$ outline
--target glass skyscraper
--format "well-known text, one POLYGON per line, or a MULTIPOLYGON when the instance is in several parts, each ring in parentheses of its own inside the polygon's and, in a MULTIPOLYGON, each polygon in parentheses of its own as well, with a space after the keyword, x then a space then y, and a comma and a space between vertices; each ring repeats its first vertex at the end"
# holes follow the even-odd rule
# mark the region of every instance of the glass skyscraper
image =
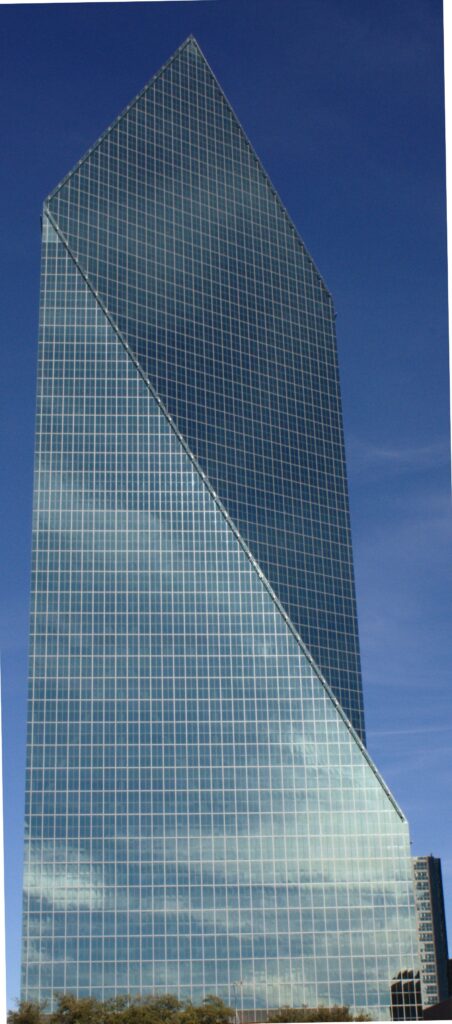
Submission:
POLYGON ((418 965, 408 825, 366 752, 334 316, 332 299, 194 39, 190 37, 46 201, 43 214, 43 256, 34 509, 22 996, 48 999, 56 989, 107 997, 118 992, 171 992, 197 1000, 213 992, 246 1008, 341 1002, 388 1017, 392 979, 418 965))

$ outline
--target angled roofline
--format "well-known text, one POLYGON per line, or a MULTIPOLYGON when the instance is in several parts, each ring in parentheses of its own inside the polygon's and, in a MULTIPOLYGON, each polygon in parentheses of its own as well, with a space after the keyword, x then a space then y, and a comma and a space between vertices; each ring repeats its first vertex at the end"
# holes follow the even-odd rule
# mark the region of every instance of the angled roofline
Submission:
POLYGON ((45 206, 53 200, 61 189, 75 173, 86 161, 108 136, 127 113, 131 110, 147 91, 152 84, 159 78, 186 47, 191 43, 195 43, 201 54, 199 45, 193 36, 189 35, 172 55, 146 83, 140 91, 115 118, 111 124, 106 128, 98 138, 90 147, 46 198, 44 202, 45 206))
POLYGON ((193 44, 199 53, 241 132, 249 149, 261 172, 264 176, 281 210, 304 253, 311 264, 319 282, 325 291, 332 305, 332 311, 335 317, 334 301, 328 288, 288 211, 282 201, 279 194, 248 136, 241 122, 210 65, 200 45, 194 35, 190 34, 176 50, 105 130, 47 197, 44 204, 49 204, 73 175, 93 153, 108 136, 122 119, 136 104, 188 45, 193 44))
POLYGON ((334 302, 330 291, 317 267, 316 263, 308 249, 288 211, 282 201, 278 191, 271 180, 270 176, 257 153, 232 105, 229 100, 196 39, 192 36, 188 37, 194 42, 208 69, 222 95, 225 102, 242 132, 246 142, 254 158, 267 181, 273 194, 277 201, 281 211, 289 223, 290 228, 295 234, 297 240, 311 264, 320 282, 331 301, 334 313, 334 302))
POLYGON ((407 819, 379 772, 370 755, 308 649, 302 639, 234 522, 212 486, 206 474, 195 457, 162 400, 136 358, 111 315, 70 246, 51 211, 45 205, 43 213, 48 220, 112 329, 131 360, 134 366, 185 452, 196 472, 202 481, 255 571, 301 651, 307 660, 347 729, 402 822, 407 823, 407 819))

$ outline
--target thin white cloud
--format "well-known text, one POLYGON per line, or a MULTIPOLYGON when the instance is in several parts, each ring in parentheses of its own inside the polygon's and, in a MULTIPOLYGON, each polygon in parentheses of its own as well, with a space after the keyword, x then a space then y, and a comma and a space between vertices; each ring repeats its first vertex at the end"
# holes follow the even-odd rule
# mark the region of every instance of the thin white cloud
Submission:
POLYGON ((386 736, 391 737, 395 736, 414 735, 418 734, 421 735, 438 733, 443 732, 452 732, 452 723, 448 725, 440 725, 422 726, 410 728, 405 728, 390 730, 367 730, 368 737, 376 737, 380 738, 386 736))
POLYGON ((397 471, 420 471, 444 465, 450 458, 448 447, 445 441, 440 441, 425 445, 409 446, 379 445, 353 437, 347 445, 348 462, 352 471, 397 469, 397 471))

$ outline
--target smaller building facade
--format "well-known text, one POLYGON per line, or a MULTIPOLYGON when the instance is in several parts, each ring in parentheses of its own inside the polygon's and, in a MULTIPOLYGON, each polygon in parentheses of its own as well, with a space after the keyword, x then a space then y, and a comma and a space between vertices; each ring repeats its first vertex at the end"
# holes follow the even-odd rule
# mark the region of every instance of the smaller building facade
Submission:
POLYGON ((417 915, 421 972, 422 997, 424 1008, 448 999, 448 952, 441 865, 441 860, 430 855, 413 858, 414 871, 416 911, 417 915))
POLYGON ((450 958, 449 957, 447 965, 448 987, 448 994, 451 999, 452 997, 452 959, 450 958))

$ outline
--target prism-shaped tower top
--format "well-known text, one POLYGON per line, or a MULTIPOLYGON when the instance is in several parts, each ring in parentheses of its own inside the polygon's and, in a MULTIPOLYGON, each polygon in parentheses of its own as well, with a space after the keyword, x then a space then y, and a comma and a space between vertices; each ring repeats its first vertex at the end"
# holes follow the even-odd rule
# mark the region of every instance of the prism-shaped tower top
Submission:
POLYGON ((195 40, 190 37, 48 199, 47 210, 94 292, 201 467, 358 734, 365 737, 347 486, 333 304, 324 284, 195 40))

